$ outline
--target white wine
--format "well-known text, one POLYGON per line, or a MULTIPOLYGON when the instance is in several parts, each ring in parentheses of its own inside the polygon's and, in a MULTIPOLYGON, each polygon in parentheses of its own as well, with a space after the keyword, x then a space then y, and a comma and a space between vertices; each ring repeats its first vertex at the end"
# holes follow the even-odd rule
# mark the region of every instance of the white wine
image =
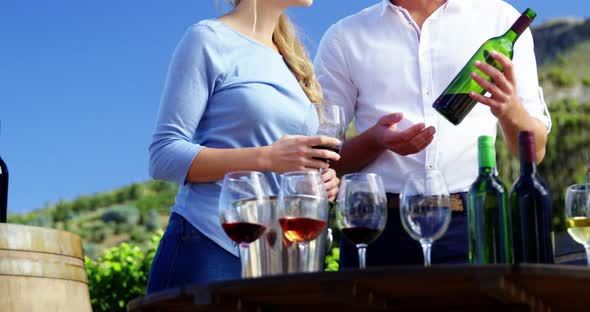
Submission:
POLYGON ((577 242, 585 246, 590 244, 590 217, 575 217, 573 218, 567 219, 568 232, 573 239, 577 242))

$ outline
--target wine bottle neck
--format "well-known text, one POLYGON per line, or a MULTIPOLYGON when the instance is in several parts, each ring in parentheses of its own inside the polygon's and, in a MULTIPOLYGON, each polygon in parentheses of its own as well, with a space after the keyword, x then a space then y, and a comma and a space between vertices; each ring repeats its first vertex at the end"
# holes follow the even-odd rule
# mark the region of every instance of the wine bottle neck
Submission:
POLYGON ((496 168, 495 149, 492 141, 490 145, 484 145, 480 144, 478 150, 478 156, 480 171, 485 168, 496 168))
POLYGON ((479 170, 479 175, 482 176, 491 176, 495 174, 495 167, 480 167, 479 170))
POLYGON ((515 43, 520 36, 520 34, 516 32, 511 28, 502 36, 509 40, 513 43, 515 43))
POLYGON ((533 162, 530 162, 526 163, 522 163, 520 172, 521 176, 528 175, 532 175, 536 174, 537 170, 536 164, 533 162))
POLYGON ((535 17, 532 18, 526 14, 526 11, 524 15, 523 13, 512 26, 504 35, 504 37, 508 39, 512 42, 514 43, 520 36, 530 25, 535 17))
POLYGON ((536 167, 536 155, 533 144, 521 144, 520 149, 520 158, 521 166, 520 171, 521 175, 528 175, 535 174, 537 170, 536 167))

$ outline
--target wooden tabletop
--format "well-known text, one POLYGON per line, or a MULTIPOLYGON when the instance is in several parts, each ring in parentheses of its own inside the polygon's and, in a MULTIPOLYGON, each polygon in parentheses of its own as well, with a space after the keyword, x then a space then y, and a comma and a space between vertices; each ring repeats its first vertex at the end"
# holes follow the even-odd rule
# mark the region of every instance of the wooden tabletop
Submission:
POLYGON ((299 312, 326 311, 588 311, 590 292, 590 269, 585 267, 523 264, 511 266, 492 265, 482 266, 469 265, 424 267, 389 267, 337 272, 285 275, 255 279, 231 281, 169 290, 136 299, 129 303, 128 308, 132 312, 147 311, 295 311, 299 312))

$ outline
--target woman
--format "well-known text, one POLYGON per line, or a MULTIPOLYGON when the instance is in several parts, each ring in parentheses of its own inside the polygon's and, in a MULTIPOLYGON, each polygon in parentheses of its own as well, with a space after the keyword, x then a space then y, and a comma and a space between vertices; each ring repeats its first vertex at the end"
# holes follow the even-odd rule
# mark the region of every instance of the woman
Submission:
MULTIPOLYGON (((150 149, 150 175, 155 179, 178 182, 180 186, 168 225, 152 264, 148 284, 148 293, 172 287, 241 277, 237 248, 222 230, 218 215, 218 200, 221 180, 226 173, 239 170, 264 171, 274 192, 278 192, 279 178, 277 174, 289 171, 326 169, 329 165, 313 157, 337 161, 340 155, 329 151, 311 148, 316 145, 336 146, 341 143, 337 139, 314 135, 318 125, 317 114, 312 104, 323 102, 319 85, 313 73, 313 68, 283 11, 290 6, 310 6, 313 0, 233 0, 234 9, 228 14, 217 19, 205 20, 190 27, 176 49, 170 67, 155 131, 150 149)), ((322 175, 330 199, 336 196, 339 181, 333 170, 328 169, 322 175)))

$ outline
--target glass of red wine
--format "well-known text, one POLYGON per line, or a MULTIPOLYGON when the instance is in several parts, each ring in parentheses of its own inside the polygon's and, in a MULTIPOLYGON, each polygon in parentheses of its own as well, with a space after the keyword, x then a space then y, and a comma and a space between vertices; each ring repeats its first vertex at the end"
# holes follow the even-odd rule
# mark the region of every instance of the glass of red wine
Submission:
POLYGON ((238 171, 225 174, 220 196, 219 205, 220 219, 222 227, 229 238, 239 245, 242 270, 242 278, 247 278, 248 258, 248 248, 249 244, 255 241, 264 234, 270 221, 271 208, 270 205, 270 191, 267 180, 262 173, 253 171, 238 171))
MULTIPOLYGON (((316 135, 321 135, 336 138, 343 142, 345 138, 346 126, 344 112, 341 106, 326 104, 314 104, 315 107, 318 114, 319 126, 316 135)), ((339 154, 341 150, 341 145, 337 146, 331 146, 320 145, 312 147, 316 149, 324 149, 332 151, 339 154)), ((321 158, 315 158, 327 162, 329 162, 329 160, 321 158)))
POLYGON ((297 243, 302 260, 299 266, 301 272, 306 272, 309 247, 309 242, 317 238, 325 229, 329 214, 329 208, 327 195, 325 187, 320 175, 318 171, 295 171, 284 173, 281 177, 281 185, 278 198, 279 222, 285 239, 293 243, 297 243))
POLYGON ((425 169, 412 172, 408 176, 401 194, 400 195, 400 213, 402 224, 409 236, 420 242, 424 255, 424 266, 427 267, 431 265, 431 249, 433 242, 443 236, 447 230, 451 219, 450 196, 444 179, 441 173, 437 170, 425 169))
POLYGON ((356 173, 344 175, 342 178, 338 198, 338 223, 342 233, 349 241, 357 246, 359 258, 359 269, 365 269, 366 265, 366 250, 367 246, 378 238, 384 230, 387 220, 387 200, 382 181, 381 176, 371 173, 356 173))

